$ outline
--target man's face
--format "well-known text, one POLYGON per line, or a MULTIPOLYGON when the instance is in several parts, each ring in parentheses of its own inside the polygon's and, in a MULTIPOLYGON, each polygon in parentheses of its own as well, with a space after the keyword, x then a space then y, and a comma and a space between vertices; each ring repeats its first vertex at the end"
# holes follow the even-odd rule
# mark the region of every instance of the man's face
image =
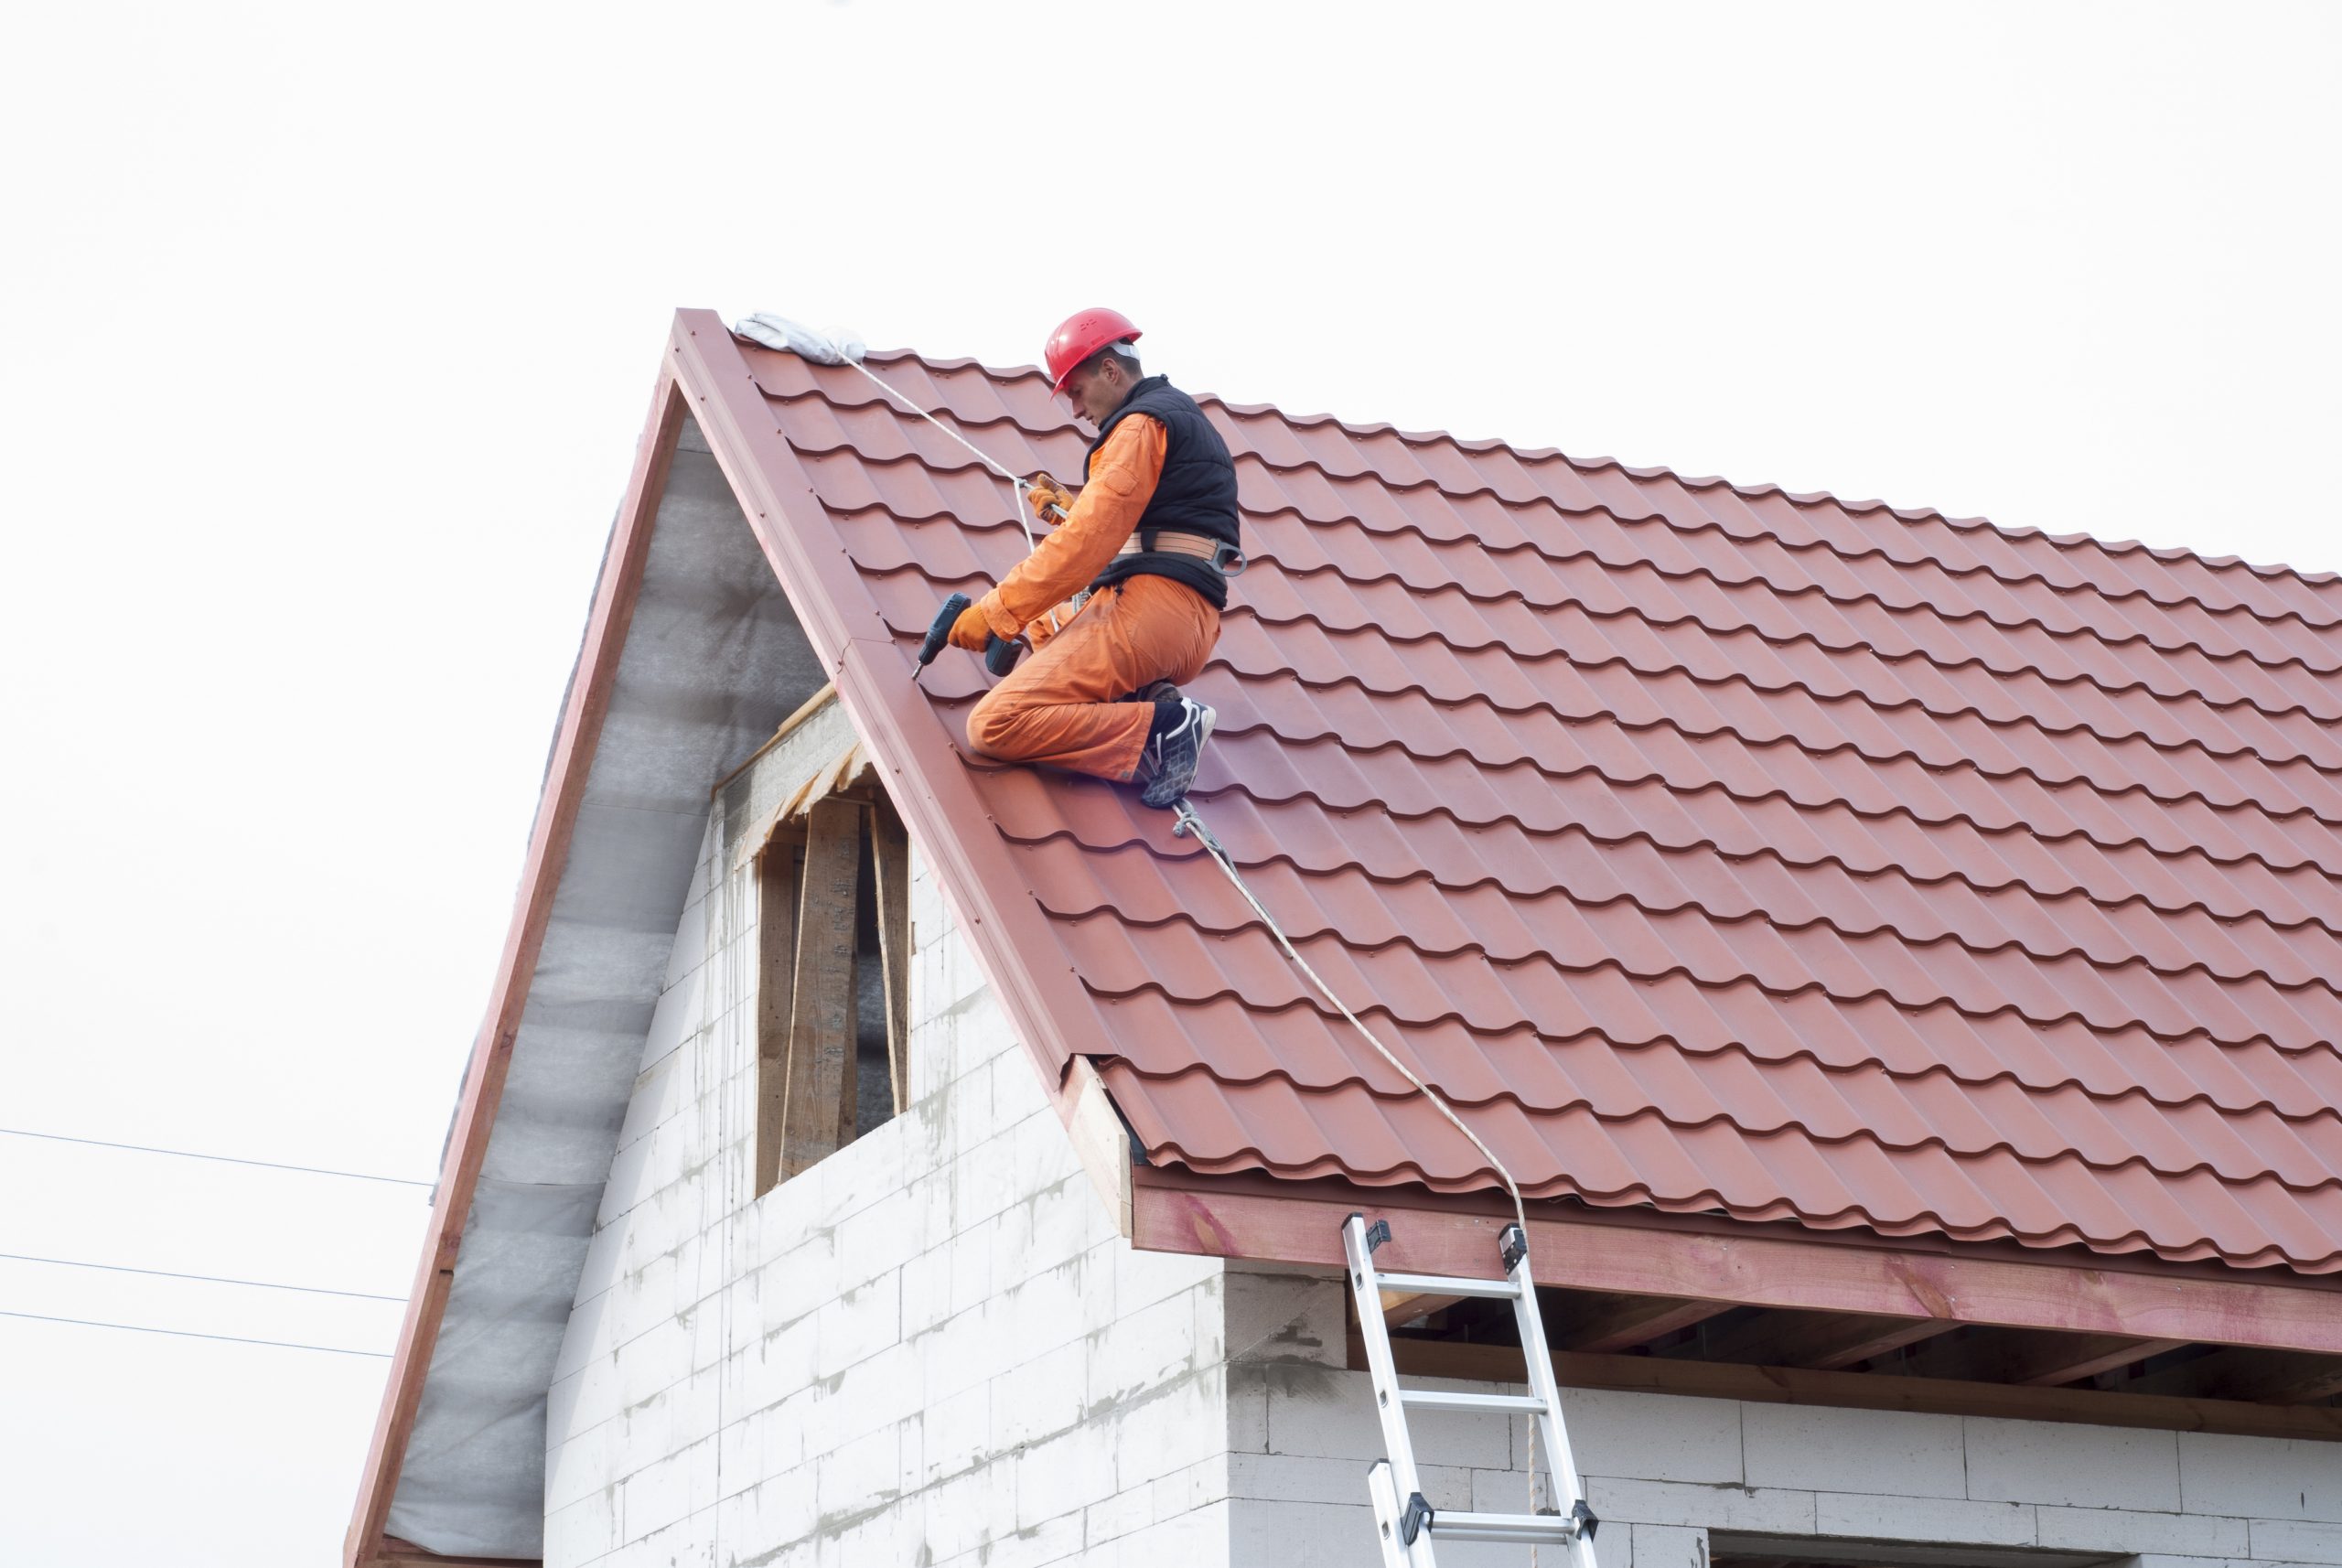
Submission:
POLYGON ((1098 426, 1117 409, 1129 388, 1118 360, 1111 355, 1098 365, 1079 367, 1069 377, 1061 394, 1068 402, 1076 416, 1098 426))

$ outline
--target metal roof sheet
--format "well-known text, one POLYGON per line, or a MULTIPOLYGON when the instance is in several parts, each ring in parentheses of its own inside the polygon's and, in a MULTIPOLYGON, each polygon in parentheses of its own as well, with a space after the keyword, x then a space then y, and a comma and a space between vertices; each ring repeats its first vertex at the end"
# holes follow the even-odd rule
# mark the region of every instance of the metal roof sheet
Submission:
MULTIPOLYGON (((1252 568, 1235 585, 1218 651, 1194 692, 1221 713, 1196 802, 1314 966, 1472 1119, 1531 1195, 1833 1227, 2342 1271, 2342 585, 2334 578, 1645 469, 1201 399, 1235 455, 1252 568)), ((1024 884, 985 893, 1037 906, 1055 949, 1017 953, 1033 971, 1073 972, 1088 1012, 1047 1031, 1090 1054, 1153 1161, 1457 1191, 1492 1184, 1483 1162, 1301 982, 1215 870, 1126 789, 967 757, 963 721, 986 682, 977 660, 947 654, 924 680, 929 712, 972 774, 966 834, 996 835, 1024 884)), ((853 371, 740 349, 786 447, 822 510, 790 526, 832 530, 908 670, 940 599, 997 579, 1026 550, 1001 480, 853 371)), ((1087 440, 1035 372, 877 354, 878 372, 1012 467, 1078 476, 1087 440)))

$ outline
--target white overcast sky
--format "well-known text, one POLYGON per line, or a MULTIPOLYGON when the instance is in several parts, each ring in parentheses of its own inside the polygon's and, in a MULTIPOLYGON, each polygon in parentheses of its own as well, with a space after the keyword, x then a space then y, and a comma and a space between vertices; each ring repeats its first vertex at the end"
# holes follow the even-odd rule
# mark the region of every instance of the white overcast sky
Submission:
MULTIPOLYGON (((13 12, 0 90, 0 416, 7 456, 0 670, 2 1126, 428 1178, 500 945, 557 706, 673 308, 769 309, 934 354, 1024 364, 1060 315, 1107 302, 1144 326, 1148 363, 1194 391, 1971 515, 2331 570, 2337 542, 2338 7, 2305 5, 122 5, 88 0, 13 12)), ((336 1554, 387 1362, 0 1318, 0 1561, 306 1568, 336 1554)), ((419 1191, 0 1137, 0 1251, 404 1295, 424 1214, 419 1191)), ((0 1261, 0 1310, 386 1350, 398 1306, 0 1261)))

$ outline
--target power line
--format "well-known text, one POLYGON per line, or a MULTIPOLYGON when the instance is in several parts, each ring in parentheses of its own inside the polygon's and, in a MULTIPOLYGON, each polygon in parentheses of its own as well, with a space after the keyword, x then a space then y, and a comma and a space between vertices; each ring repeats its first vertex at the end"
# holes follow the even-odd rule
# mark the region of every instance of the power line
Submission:
POLYGON ((12 1261, 146 1275, 167 1278, 387 1302, 403 1302, 407 1297, 302 1285, 254 1281, 61 1259, 0 1252, 0 1261, 12 1261))
POLYGON ((1 1134, 222 1163, 428 1188, 435 1183, 410 1179, 273 1162, 55 1134, 11 1128, 0 1128, 1 1134))
POLYGON ((10 1311, 0 1309, 0 1317, 5 1317, 251 1345, 299 1349, 376 1359, 391 1359, 390 1353, 345 1348, 203 1333, 189 1331, 10 1311))

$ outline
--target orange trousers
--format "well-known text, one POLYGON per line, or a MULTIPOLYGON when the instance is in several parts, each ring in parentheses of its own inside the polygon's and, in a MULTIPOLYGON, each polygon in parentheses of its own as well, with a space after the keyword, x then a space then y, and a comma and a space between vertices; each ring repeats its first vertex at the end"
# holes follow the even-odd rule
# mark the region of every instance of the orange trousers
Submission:
POLYGON ((1119 700, 1161 679, 1184 685, 1199 675, 1217 640, 1220 615, 1202 595, 1165 576, 1144 574, 1097 593, 1076 618, 977 703, 968 718, 968 740, 978 754, 1002 760, 1047 765, 1118 781, 1132 779, 1155 712, 1153 704, 1119 700))

